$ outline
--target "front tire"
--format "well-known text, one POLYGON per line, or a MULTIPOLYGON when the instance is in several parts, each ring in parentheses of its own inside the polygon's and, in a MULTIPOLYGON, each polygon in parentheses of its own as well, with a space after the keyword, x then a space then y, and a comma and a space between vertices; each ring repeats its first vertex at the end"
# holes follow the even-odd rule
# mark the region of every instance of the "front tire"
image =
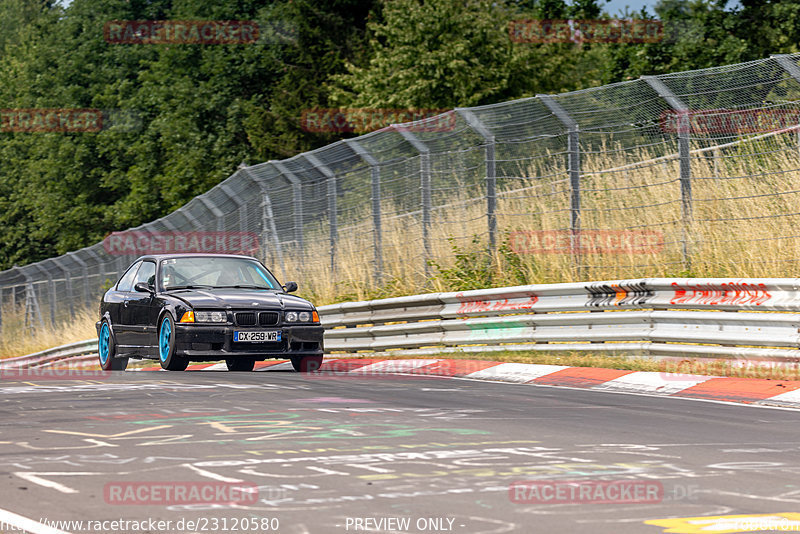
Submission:
POLYGON ((98 342, 98 349, 99 363, 102 370, 107 371, 116 370, 121 371, 126 369, 128 362, 128 357, 120 358, 116 356, 116 346, 111 331, 110 324, 105 318, 101 325, 98 342))
POLYGON ((248 372, 253 371, 255 363, 255 359, 239 358, 226 358, 226 364, 229 371, 244 372, 248 372))
POLYGON ((312 355, 308 356, 294 356, 290 358, 294 370, 298 372, 313 372, 319 370, 322 364, 323 359, 323 355, 312 355))
POLYGON ((162 319, 159 326, 158 346, 161 368, 172 371, 183 371, 188 367, 189 359, 176 356, 176 345, 175 340, 174 321, 168 312, 162 319))

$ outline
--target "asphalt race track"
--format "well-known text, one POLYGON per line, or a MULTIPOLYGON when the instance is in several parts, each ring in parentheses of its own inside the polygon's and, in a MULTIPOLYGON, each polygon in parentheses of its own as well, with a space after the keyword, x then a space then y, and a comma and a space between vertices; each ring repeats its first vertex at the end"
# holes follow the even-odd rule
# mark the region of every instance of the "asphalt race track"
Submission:
POLYGON ((309 376, 274 368, 266 372, 118 372, 103 380, 43 380, 38 382, 0 381, 0 473, 3 479, 0 509, 0 531, 11 532, 26 518, 41 524, 28 527, 29 532, 222 532, 339 533, 351 532, 558 533, 619 533, 785 531, 800 530, 800 411, 530 385, 415 376, 309 376), (196 490, 178 495, 175 485, 196 490), (576 496, 573 487, 591 489, 576 496), (72 519, 84 524, 53 524, 72 519), (236 484, 241 493, 224 493, 236 484), (215 495, 197 490, 216 487, 215 495))

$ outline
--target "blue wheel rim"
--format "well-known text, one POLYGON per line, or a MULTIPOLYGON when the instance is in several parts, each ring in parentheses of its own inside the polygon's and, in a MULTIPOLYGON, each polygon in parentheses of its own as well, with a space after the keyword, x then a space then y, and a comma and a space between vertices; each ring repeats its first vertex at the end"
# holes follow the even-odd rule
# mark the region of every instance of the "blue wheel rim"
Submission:
POLYGON ((170 351, 170 338, 172 330, 170 318, 165 318, 161 326, 159 340, 159 348, 160 358, 162 362, 166 362, 170 351))
POLYGON ((99 339, 99 355, 101 364, 105 365, 108 360, 109 356, 110 328, 107 323, 103 323, 100 334, 99 339))

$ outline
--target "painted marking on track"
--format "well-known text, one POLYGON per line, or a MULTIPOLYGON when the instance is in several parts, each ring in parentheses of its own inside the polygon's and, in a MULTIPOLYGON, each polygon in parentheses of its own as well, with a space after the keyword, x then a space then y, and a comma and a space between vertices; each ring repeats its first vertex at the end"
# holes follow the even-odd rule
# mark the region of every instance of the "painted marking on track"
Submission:
POLYGON ((77 432, 73 431, 59 430, 44 430, 44 432, 73 435, 86 436, 101 438, 117 438, 134 434, 153 431, 171 427, 174 425, 162 425, 160 426, 138 429, 120 433, 108 435, 77 432))
POLYGON ((54 481, 41 478, 43 476, 85 476, 104 475, 107 473, 95 472, 15 472, 14 474, 32 483, 48 488, 53 489, 66 494, 72 494, 79 493, 79 491, 54 481))
POLYGON ((677 518, 650 520, 643 522, 646 524, 665 528, 664 533, 689 534, 703 534, 707 533, 722 534, 746 532, 781 531, 800 531, 800 513, 773 513, 771 514, 752 514, 677 518))
POLYGON ((223 482, 230 483, 241 483, 245 481, 237 478, 228 477, 211 472, 189 464, 182 464, 182 466, 186 467, 194 471, 200 475, 209 478, 223 482))
POLYGON ((30 519, 12 512, 0 508, 0 524, 16 527, 18 529, 33 534, 70 534, 69 532, 57 529, 30 519))

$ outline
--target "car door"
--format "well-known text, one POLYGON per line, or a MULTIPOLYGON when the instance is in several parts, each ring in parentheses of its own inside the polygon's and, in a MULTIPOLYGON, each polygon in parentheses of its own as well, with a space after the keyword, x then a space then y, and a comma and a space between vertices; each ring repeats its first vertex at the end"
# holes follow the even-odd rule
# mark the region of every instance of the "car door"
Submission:
POLYGON ((133 290, 127 302, 127 309, 130 316, 130 335, 131 343, 140 349, 141 354, 149 354, 155 345, 156 316, 153 311, 156 307, 156 299, 153 292, 143 292, 135 290, 136 284, 143 283, 155 289, 156 273, 156 263, 151 260, 144 260, 140 266, 134 279, 133 290))
POLYGON ((116 292, 116 297, 120 302, 117 323, 112 316, 112 320, 116 342, 122 352, 128 352, 135 342, 131 335, 132 318, 129 308, 129 301, 132 295, 135 276, 142 262, 140 261, 132 265, 121 278, 117 285, 116 292))

